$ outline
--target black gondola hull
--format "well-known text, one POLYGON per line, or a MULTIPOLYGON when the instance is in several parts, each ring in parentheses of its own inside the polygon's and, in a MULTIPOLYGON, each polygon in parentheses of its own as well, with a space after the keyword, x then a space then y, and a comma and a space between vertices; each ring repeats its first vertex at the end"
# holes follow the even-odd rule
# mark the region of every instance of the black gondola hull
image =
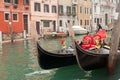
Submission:
POLYGON ((76 57, 72 54, 60 54, 48 52, 41 48, 39 44, 37 42, 38 56, 38 62, 41 68, 44 69, 50 69, 62 67, 72 65, 77 64, 76 57))
POLYGON ((86 71, 97 69, 102 68, 106 66, 107 67, 108 62, 108 58, 109 54, 100 54, 92 53, 88 51, 84 50, 76 43, 75 42, 76 48, 76 53, 77 51, 76 56, 78 60, 79 61, 77 61, 81 68, 86 71))

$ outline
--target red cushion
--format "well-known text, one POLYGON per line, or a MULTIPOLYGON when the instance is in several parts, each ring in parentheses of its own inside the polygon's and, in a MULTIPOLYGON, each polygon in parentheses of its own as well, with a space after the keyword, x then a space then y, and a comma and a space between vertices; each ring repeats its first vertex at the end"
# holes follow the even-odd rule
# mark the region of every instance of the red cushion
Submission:
POLYGON ((92 37, 88 35, 87 35, 85 36, 84 36, 83 40, 83 44, 92 44, 92 37))
POLYGON ((82 43, 81 47, 86 50, 92 48, 96 46, 94 44, 93 46, 93 41, 92 36, 86 35, 85 37, 84 35, 83 41, 83 45, 82 43))
POLYGON ((95 45, 96 44, 96 40, 99 40, 97 41, 101 42, 101 36, 96 34, 96 35, 93 36, 93 44, 95 45))
POLYGON ((97 35, 101 36, 101 38, 102 40, 106 38, 107 37, 106 32, 106 31, 101 29, 101 31, 100 29, 97 33, 97 35))

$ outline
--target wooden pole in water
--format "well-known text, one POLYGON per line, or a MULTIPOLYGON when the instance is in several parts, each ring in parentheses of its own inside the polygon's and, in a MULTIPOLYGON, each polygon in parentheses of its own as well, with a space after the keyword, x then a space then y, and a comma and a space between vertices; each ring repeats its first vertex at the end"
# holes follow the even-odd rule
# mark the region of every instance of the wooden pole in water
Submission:
MULTIPOLYGON (((120 24, 120 2, 117 7, 116 12, 118 12, 118 14, 119 14, 117 18, 119 19, 114 20, 113 28, 111 36, 111 47, 110 45, 111 48, 110 49, 108 61, 108 71, 110 75, 114 73, 114 71, 116 63, 118 52, 117 54, 119 40, 120 24)), ((114 15, 116 16, 115 13, 114 15)))
POLYGON ((0 30, 0 44, 2 44, 2 32, 0 30))
POLYGON ((13 43, 14 42, 13 37, 12 25, 12 23, 9 17, 9 25, 10 31, 11 43, 13 43))
POLYGON ((72 28, 72 26, 69 22, 68 26, 69 30, 69 36, 70 36, 72 41, 72 45, 75 50, 74 51, 74 56, 76 52, 75 43, 74 45, 75 37, 74 32, 72 28))
POLYGON ((32 20, 30 30, 30 34, 32 38, 32 44, 34 48, 33 49, 34 53, 33 53, 36 57, 38 55, 37 48, 37 44, 39 36, 37 33, 37 31, 34 25, 35 22, 33 21, 32 20))

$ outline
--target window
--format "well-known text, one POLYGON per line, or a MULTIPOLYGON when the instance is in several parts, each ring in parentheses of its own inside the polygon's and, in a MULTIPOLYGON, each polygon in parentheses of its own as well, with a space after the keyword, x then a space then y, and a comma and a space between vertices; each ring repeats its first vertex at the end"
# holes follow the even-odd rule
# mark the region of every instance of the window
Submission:
POLYGON ((70 20, 66 21, 69 23, 70 23, 70 20))
POLYGON ((96 12, 96 6, 94 6, 94 12, 96 12))
POLYGON ((89 20, 87 20, 87 25, 89 25, 89 20))
POLYGON ((49 12, 49 6, 50 5, 44 4, 44 12, 49 12))
POLYGON ((76 7, 72 7, 72 13, 76 13, 76 7))
POLYGON ((94 19, 94 23, 96 23, 97 22, 95 17, 94 19))
POLYGON ((43 21, 44 28, 45 27, 50 27, 50 21, 43 21))
POLYGON ((14 4, 18 4, 18 0, 12 0, 13 5, 14 4))
POLYGON ((85 25, 86 27, 87 20, 85 20, 85 25))
POLYGON ((34 3, 34 11, 40 11, 40 3, 34 3))
POLYGON ((89 13, 89 9, 87 7, 87 15, 89 13))
POLYGON ((18 20, 18 17, 17 13, 13 13, 13 20, 16 21, 18 20))
POLYGON ((56 13, 57 12, 56 7, 57 6, 52 6, 52 13, 56 13))
POLYGON ((90 7, 90 14, 92 14, 92 9, 90 7))
POLYGON ((71 13, 71 7, 69 6, 67 6, 67 13, 71 13))
POLYGON ((71 7, 69 6, 67 6, 67 15, 70 15, 71 13, 71 7))
POLYGON ((75 21, 73 21, 73 26, 75 23, 75 21))
POLYGON ((102 23, 102 18, 100 18, 100 23, 102 23))
POLYGON ((5 3, 10 3, 10 0, 4 0, 5 3))
POLYGON ((59 5, 59 11, 58 9, 59 13, 59 14, 63 14, 63 5, 59 5))
POLYGON ((29 5, 29 0, 24 0, 23 3, 25 5, 29 5))
POLYGON ((60 20, 60 26, 62 26, 62 20, 60 20))
POLYGON ((85 11, 85 15, 87 12, 87 8, 85 6, 85 10, 84 8, 85 11))
POLYGON ((105 25, 108 25, 108 14, 105 14, 105 25))
POLYGON ((82 25, 82 20, 80 20, 80 25, 82 25))
POLYGON ((9 13, 5 13, 5 20, 9 20, 10 16, 10 14, 9 13))
POLYGON ((39 27, 40 29, 40 21, 39 23, 37 20, 36 25, 37 34, 40 34, 39 27))
POLYGON ((80 6, 80 13, 82 13, 82 6, 80 6))

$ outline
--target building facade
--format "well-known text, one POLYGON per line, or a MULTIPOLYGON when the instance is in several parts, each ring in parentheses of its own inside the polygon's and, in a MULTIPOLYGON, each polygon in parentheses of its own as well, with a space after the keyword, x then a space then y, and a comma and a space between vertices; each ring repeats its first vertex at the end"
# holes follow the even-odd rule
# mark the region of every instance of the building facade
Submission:
POLYGON ((91 0, 78 0, 78 4, 77 8, 78 10, 77 14, 79 25, 80 25, 88 30, 88 31, 92 29, 90 29, 91 27, 91 0))
POLYGON ((77 0, 59 0, 59 5, 58 3, 59 8, 58 6, 58 12, 59 16, 58 21, 60 31, 62 31, 61 28, 64 30, 64 29, 69 27, 68 24, 71 23, 73 25, 77 24, 77 14, 76 16, 77 8, 77 0))
POLYGON ((25 29, 27 33, 28 33, 30 25, 30 9, 29 0, 0 0, 0 31, 2 31, 2 33, 10 33, 10 28, 12 32, 15 33, 22 33, 25 29))
POLYGON ((37 33, 41 35, 46 33, 47 32, 54 32, 52 31, 56 32, 58 29, 58 23, 57 25, 58 21, 58 0, 31 0, 31 27, 35 27, 37 31, 37 33))
POLYGON ((103 29, 107 29, 107 26, 110 24, 112 24, 114 16, 115 11, 116 9, 116 5, 118 1, 116 0, 92 0, 92 25, 94 30, 96 30, 97 23, 101 24, 101 25, 103 29))

